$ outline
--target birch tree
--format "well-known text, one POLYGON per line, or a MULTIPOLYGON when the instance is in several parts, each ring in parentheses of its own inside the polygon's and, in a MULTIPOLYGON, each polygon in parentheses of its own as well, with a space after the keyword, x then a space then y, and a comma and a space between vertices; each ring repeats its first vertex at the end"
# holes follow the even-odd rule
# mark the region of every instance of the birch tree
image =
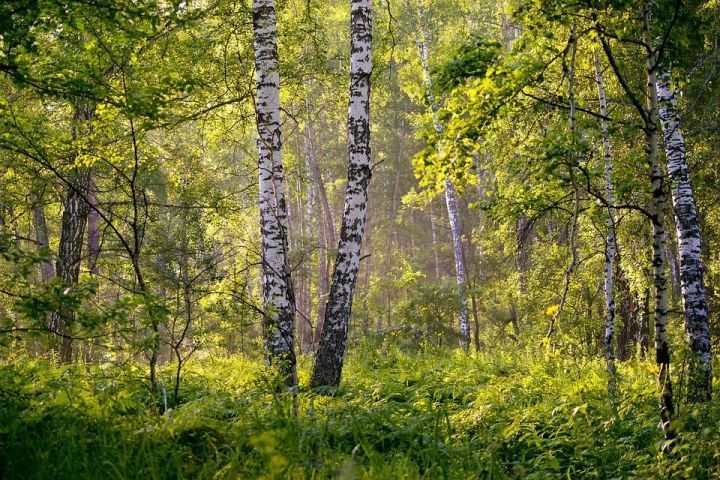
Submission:
MULTIPOLYGON (((458 210, 456 189, 454 184, 450 179, 446 179, 443 184, 449 223, 453 245, 453 249, 459 305, 459 333, 461 346, 467 353, 470 343, 470 329, 466 291, 466 277, 462 236, 462 230, 458 210)), ((432 82, 429 69, 429 37, 424 9, 420 6, 418 13, 420 28, 417 43, 425 85, 426 93, 430 101, 433 118, 433 126, 438 134, 442 133, 443 127, 438 118, 439 105, 435 102, 432 93, 432 82)))
MULTIPOLYGON (((655 293, 654 322, 656 361, 658 368, 658 383, 660 395, 659 401, 661 424, 666 440, 671 440, 675 437, 671 422, 674 415, 670 369, 670 354, 667 330, 667 301, 668 291, 666 245, 666 233, 664 225, 664 211, 667 199, 665 191, 664 178, 658 159, 658 131, 659 127, 657 89, 657 61, 656 52, 651 48, 647 48, 646 63, 647 67, 647 88, 646 93, 647 111, 643 119, 644 125, 646 157, 649 166, 652 189, 653 270, 653 277, 655 293)), ((650 45, 650 11, 648 5, 642 7, 643 29, 643 40, 647 47, 650 45)))
POLYGON ((614 336, 616 309, 613 283, 614 277, 614 260, 617 250, 614 207, 615 197, 612 181, 612 159, 609 135, 609 123, 607 115, 607 100, 605 92, 602 69, 597 54, 594 54, 594 66, 601 119, 601 128, 603 147, 605 194, 607 203, 606 227, 607 233, 605 249, 604 284, 606 313, 604 339, 606 364, 609 376, 608 389, 610 394, 614 399, 615 391, 615 380, 616 370, 615 365, 614 336))
POLYGON ((685 330, 691 353, 687 397, 690 402, 709 400, 711 396, 712 378, 712 360, 709 325, 709 313, 704 284, 701 251, 701 238, 696 205, 691 184, 686 154, 685 140, 680 127, 681 118, 677 106, 677 94, 671 86, 669 70, 662 70, 658 79, 657 97, 659 104, 659 116, 662 128, 671 189, 672 205, 677 233, 680 262, 680 281, 682 298, 685 314, 685 330))
MULTIPOLYGON (((674 415, 674 409, 670 371, 670 353, 667 329, 668 295, 667 261, 665 244, 667 235, 664 226, 664 214, 666 199, 664 176, 658 160, 658 147, 659 113, 657 85, 657 52, 651 48, 650 11, 647 3, 641 6, 642 40, 637 42, 645 49, 646 77, 645 106, 635 94, 621 70, 613 53, 608 39, 601 35, 599 39, 611 67, 626 95, 641 118, 645 145, 645 156, 648 167, 652 198, 648 214, 652 225, 652 274, 654 293, 654 333, 658 379, 659 401, 661 424, 666 440, 671 440, 675 438, 671 422, 674 415)), ((603 26, 596 20, 596 30, 603 32, 603 26)))
POLYGON ((354 291, 356 286, 367 213, 368 189, 371 177, 370 148, 370 88, 372 68, 372 39, 371 0, 351 0, 350 37, 350 85, 348 123, 347 127, 349 167, 345 204, 338 248, 326 310, 324 323, 311 380, 311 387, 339 386, 341 376, 354 291))
POLYGON ((288 260, 288 241, 287 237, 288 221, 283 186, 283 170, 281 154, 279 71, 275 8, 275 0, 253 0, 254 47, 257 91, 256 109, 260 208, 262 247, 263 330, 267 361, 279 368, 287 387, 292 387, 297 384, 296 365, 294 350, 294 300, 288 260))

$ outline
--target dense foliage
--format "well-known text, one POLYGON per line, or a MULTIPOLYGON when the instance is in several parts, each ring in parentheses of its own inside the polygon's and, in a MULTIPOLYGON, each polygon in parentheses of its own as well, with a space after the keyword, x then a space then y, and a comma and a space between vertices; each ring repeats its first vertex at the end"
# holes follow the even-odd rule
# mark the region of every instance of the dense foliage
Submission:
POLYGON ((0 3, 0 478, 708 478, 720 476, 720 415, 716 382, 720 297, 720 88, 720 3, 716 0, 374 0, 6 0, 0 3))

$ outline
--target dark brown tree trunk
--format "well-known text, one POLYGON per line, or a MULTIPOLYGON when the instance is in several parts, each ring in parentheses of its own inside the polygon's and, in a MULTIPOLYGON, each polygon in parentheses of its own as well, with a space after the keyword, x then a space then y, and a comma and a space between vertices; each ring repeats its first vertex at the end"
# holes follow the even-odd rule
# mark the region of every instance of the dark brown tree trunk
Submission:
MULTIPOLYGON (((88 168, 83 166, 74 166, 69 178, 62 219, 60 237, 56 267, 56 276, 60 278, 63 285, 66 289, 71 289, 78 283, 81 263, 85 228, 90 208, 88 201, 90 186, 90 172, 88 168)), ((75 318, 75 312, 69 307, 62 304, 52 316, 50 328, 61 336, 60 359, 63 363, 69 363, 72 359, 72 329, 75 318)), ((87 122, 93 117, 94 109, 87 102, 77 101, 74 106, 73 125, 73 138, 77 139, 84 134, 83 130, 87 129, 87 122)))

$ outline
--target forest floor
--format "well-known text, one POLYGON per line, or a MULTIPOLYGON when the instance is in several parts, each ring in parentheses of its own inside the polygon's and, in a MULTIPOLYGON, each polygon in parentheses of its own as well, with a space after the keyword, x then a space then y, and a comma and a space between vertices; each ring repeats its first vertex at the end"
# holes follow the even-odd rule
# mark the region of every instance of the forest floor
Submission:
MULTIPOLYGON (((663 440, 658 425, 652 360, 621 362, 617 406, 614 410, 607 398, 605 370, 602 361, 581 359, 568 352, 537 350, 503 350, 468 356, 449 349, 404 350, 392 342, 360 345, 350 353, 341 388, 331 397, 312 394, 306 388, 312 359, 302 358, 296 417, 291 396, 276 393, 260 362, 241 356, 199 356, 185 369, 179 402, 173 407, 172 394, 159 400, 161 415, 150 401, 141 367, 132 365, 52 366, 40 359, 18 358, 0 363, 0 478, 97 479, 231 478, 599 478, 716 478, 720 473, 720 405, 717 400, 691 410, 681 404, 678 425, 682 440, 669 457, 657 454, 663 440)), ((171 369, 163 378, 164 391, 171 389, 171 369)))

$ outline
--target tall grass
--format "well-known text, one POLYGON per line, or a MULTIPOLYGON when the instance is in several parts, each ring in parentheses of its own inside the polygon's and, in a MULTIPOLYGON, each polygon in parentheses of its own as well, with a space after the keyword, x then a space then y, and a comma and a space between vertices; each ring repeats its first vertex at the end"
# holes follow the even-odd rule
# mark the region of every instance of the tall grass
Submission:
MULTIPOLYGON (((196 358, 185 370, 179 405, 172 405, 167 398, 149 398, 142 369, 134 365, 54 366, 40 359, 16 358, 0 367, 0 478, 94 479, 257 478, 538 478, 711 478, 720 476, 720 408, 716 401, 680 413, 681 442, 670 458, 657 454, 662 437, 658 430, 653 366, 638 360, 620 364, 619 399, 615 410, 607 400, 604 367, 599 360, 583 360, 543 350, 497 351, 468 356, 446 348, 408 352, 387 341, 357 346, 349 358, 341 388, 332 396, 318 396, 306 390, 311 359, 302 358, 298 416, 294 414, 292 398, 278 393, 262 363, 241 356, 196 358)), ((171 370, 162 378, 171 386, 171 370)))

